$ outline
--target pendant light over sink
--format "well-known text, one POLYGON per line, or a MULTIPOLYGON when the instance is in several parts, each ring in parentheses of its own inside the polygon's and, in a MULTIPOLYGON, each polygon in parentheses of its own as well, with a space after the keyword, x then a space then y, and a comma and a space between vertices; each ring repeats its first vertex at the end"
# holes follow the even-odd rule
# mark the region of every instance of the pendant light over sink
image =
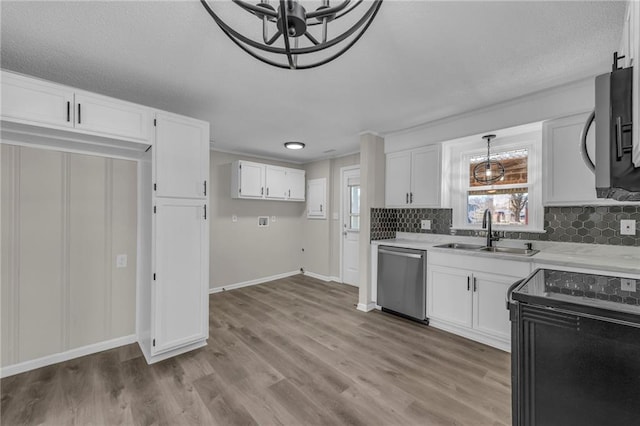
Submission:
POLYGON ((255 58, 272 66, 289 69, 309 69, 325 64, 339 57, 355 44, 369 27, 381 6, 383 0, 373 0, 367 10, 364 6, 369 3, 361 0, 346 0, 334 5, 330 5, 330 0, 312 1, 305 2, 308 10, 297 0, 284 0, 274 1, 272 6, 269 0, 262 0, 255 4, 239 0, 232 0, 239 13, 227 17, 228 22, 240 23, 244 18, 247 23, 237 24, 247 34, 253 34, 255 38, 242 34, 221 19, 222 9, 228 9, 224 2, 201 0, 202 5, 221 29, 236 45, 255 58), (298 61, 302 56, 304 60, 298 61))
POLYGON ((496 134, 489 134, 482 137, 482 139, 486 140, 487 146, 487 159, 477 164, 473 169, 473 177, 476 182, 487 185, 502 179, 505 174, 505 168, 498 160, 491 160, 490 147, 491 140, 495 138, 496 134))

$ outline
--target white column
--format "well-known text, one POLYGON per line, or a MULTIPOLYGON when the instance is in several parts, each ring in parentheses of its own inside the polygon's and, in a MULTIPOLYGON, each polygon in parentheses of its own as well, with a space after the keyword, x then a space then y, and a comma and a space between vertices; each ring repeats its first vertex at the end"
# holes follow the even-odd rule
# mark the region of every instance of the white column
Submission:
POLYGON ((360 137, 360 158, 361 190, 360 207, 361 211, 359 259, 360 278, 358 311, 369 311, 374 308, 375 304, 372 300, 371 263, 370 234, 370 218, 371 208, 378 207, 384 207, 385 181, 385 166, 384 139, 372 133, 363 133, 360 137))

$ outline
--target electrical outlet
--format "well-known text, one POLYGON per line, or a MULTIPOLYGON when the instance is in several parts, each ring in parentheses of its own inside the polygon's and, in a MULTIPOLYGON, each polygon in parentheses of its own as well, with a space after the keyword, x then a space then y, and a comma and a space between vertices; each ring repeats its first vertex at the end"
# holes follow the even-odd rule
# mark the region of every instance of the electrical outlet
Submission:
POLYGON ((430 230, 431 228, 431 220, 421 220, 421 229, 424 230, 430 230))
POLYGON ((623 235, 635 235, 636 233, 636 221, 634 220, 621 220, 620 223, 620 234, 623 235))
POLYGON ((126 268, 127 266, 127 255, 125 254, 120 254, 116 256, 116 267, 119 268, 126 268))
POLYGON ((620 279, 621 283, 621 290, 633 292, 636 292, 637 287, 636 286, 636 280, 632 279, 628 279, 622 278, 620 279))
POLYGON ((238 221, 238 219, 237 215, 233 214, 231 219, 234 223, 238 221))

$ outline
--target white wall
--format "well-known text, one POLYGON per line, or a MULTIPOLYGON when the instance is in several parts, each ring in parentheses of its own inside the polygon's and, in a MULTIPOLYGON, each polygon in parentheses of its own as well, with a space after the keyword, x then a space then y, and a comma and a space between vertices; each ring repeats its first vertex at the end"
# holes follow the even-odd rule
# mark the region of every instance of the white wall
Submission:
POLYGON ((399 132, 390 133, 385 135, 385 153, 408 149, 482 133, 490 132, 515 126, 557 118, 593 110, 595 103, 594 79, 590 78, 562 86, 535 93, 481 109, 439 120, 399 132))
POLYGON ((286 163, 243 156, 215 151, 210 151, 210 179, 211 183, 210 204, 211 213, 210 232, 210 289, 217 290, 233 285, 296 271, 302 266, 301 245, 302 224, 301 217, 305 208, 305 203, 297 202, 232 199, 230 194, 231 170, 231 163, 236 160, 245 160, 296 168, 302 167, 286 163), (269 227, 258 228, 258 216, 276 216, 276 222, 270 221, 269 227), (237 222, 232 222, 232 215, 237 215, 237 222))
POLYGON ((1 289, 2 309, 2 367, 133 334, 135 330, 137 171, 135 162, 3 144, 0 148, 2 159, 2 221, 1 225, 2 281, 1 289), (127 254, 128 264, 127 268, 115 268, 116 254, 127 254))

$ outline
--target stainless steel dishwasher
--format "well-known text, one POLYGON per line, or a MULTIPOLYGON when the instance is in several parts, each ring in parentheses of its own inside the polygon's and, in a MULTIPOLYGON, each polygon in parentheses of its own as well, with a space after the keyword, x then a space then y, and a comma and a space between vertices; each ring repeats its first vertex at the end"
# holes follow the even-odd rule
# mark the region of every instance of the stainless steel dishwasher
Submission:
POLYGON ((378 251, 377 303, 383 310, 419 321, 426 322, 426 251, 388 246, 379 246, 378 251))

